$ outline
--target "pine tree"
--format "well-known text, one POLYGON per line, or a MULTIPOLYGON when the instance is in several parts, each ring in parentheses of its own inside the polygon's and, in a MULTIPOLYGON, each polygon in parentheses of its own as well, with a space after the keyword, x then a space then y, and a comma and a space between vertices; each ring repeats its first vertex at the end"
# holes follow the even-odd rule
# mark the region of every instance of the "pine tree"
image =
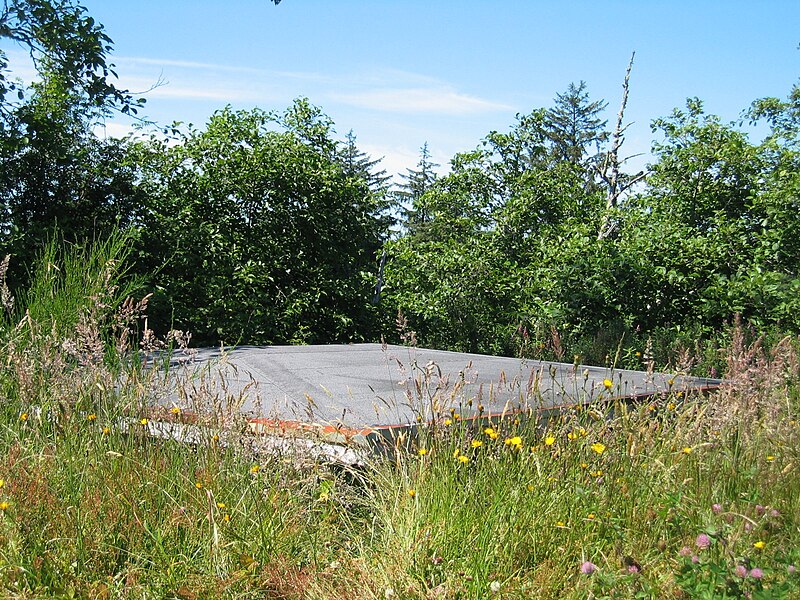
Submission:
POLYGON ((405 228, 412 234, 417 233, 426 223, 430 221, 430 217, 421 201, 424 195, 437 180, 437 175, 434 169, 440 165, 432 161, 427 142, 420 148, 420 158, 416 169, 407 169, 407 173, 401 176, 405 181, 394 194, 398 203, 402 208, 405 217, 404 222, 405 228))
POLYGON ((581 81, 577 86, 572 82, 564 93, 557 94, 554 107, 547 110, 546 116, 547 120, 546 128, 548 136, 552 144, 552 154, 556 162, 566 161, 578 165, 584 164, 584 158, 594 144, 598 153, 599 146, 608 139, 608 133, 605 129, 607 122, 598 116, 607 108, 607 102, 601 100, 590 102, 585 82, 581 81))

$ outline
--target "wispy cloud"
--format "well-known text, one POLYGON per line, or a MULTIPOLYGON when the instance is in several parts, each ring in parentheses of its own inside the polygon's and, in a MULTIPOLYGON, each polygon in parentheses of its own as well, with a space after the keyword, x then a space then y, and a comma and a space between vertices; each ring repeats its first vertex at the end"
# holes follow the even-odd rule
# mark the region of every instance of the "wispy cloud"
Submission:
POLYGON ((458 92, 448 87, 431 87, 423 88, 416 87, 412 88, 392 88, 374 89, 351 93, 334 93, 329 96, 340 102, 375 111, 461 115, 511 110, 510 106, 458 92))

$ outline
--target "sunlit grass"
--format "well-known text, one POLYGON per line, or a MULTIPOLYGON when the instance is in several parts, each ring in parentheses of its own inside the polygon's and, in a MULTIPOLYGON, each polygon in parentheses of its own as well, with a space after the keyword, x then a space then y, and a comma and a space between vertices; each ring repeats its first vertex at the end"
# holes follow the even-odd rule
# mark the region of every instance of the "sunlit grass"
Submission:
POLYGON ((13 597, 172 598, 260 597, 277 598, 451 598, 724 597, 783 598, 798 594, 800 557, 800 428, 798 424, 797 360, 792 339, 775 346, 771 354, 736 337, 729 351, 729 386, 709 397, 668 394, 637 404, 593 404, 556 415, 464 420, 454 410, 412 439, 403 439, 363 469, 297 462, 291 455, 259 455, 248 450, 240 422, 212 418, 201 422, 208 432, 189 445, 147 434, 155 421, 178 422, 203 407, 173 406, 155 412, 147 403, 160 380, 131 345, 143 323, 141 303, 123 304, 103 282, 113 281, 123 245, 95 248, 93 256, 39 270, 51 286, 37 280, 26 302, 59 307, 51 312, 17 310, 4 314, 0 371, 0 595, 13 597), (53 274, 83 268, 82 277, 53 274))

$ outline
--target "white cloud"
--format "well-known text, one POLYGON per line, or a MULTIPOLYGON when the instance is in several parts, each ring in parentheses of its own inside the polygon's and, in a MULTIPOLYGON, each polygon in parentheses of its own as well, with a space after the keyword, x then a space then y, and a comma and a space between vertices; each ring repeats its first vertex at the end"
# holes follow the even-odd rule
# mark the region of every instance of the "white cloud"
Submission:
POLYGON ((436 114, 461 115, 511 110, 511 106, 456 92, 450 88, 442 87, 430 88, 391 88, 375 89, 352 93, 334 93, 329 96, 340 102, 375 111, 436 114))

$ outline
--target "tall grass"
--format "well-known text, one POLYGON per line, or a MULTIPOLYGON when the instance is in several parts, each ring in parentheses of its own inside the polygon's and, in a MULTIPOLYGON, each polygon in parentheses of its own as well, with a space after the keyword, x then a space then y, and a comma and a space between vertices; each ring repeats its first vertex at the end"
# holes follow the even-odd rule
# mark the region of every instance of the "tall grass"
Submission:
POLYGON ((150 436, 155 416, 178 426, 196 406, 153 407, 162 379, 144 352, 162 344, 146 331, 146 299, 127 299, 136 290, 124 284, 125 237, 90 247, 50 248, 43 255, 30 291, 3 315, 1 338, 0 389, 0 597, 165 598, 571 598, 798 597, 800 554, 800 455, 796 339, 774 344, 769 351, 732 330, 728 359, 728 385, 711 397, 669 394, 638 405, 587 406, 547 420, 510 418, 476 424, 454 414, 360 470, 293 460, 292 455, 255 455, 240 420, 193 419, 203 433, 190 444, 150 436))

